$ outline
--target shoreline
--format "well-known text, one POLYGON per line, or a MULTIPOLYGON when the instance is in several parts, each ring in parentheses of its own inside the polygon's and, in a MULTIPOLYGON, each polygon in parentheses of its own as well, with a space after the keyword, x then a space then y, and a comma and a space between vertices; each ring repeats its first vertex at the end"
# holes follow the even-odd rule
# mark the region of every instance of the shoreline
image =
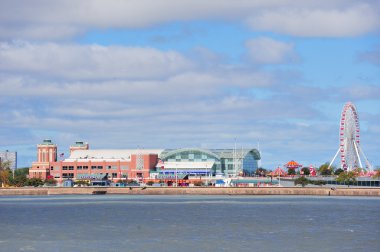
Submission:
POLYGON ((101 193, 106 194, 148 195, 228 195, 232 196, 237 195, 296 195, 331 196, 369 196, 380 197, 380 188, 336 188, 322 187, 318 188, 312 187, 232 187, 122 187, 54 187, 40 187, 38 188, 0 188, 0 196, 35 195, 75 195, 84 194, 84 195, 101 193))

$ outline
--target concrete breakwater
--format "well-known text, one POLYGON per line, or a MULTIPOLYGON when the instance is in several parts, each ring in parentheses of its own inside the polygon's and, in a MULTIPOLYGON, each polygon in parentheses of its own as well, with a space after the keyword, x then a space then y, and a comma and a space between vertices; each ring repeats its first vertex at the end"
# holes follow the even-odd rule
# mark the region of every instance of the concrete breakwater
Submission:
POLYGON ((316 188, 286 187, 267 187, 263 188, 241 187, 225 187, 227 188, 204 187, 130 187, 123 188, 117 187, 77 187, 73 188, 57 187, 46 187, 42 188, 0 188, 0 196, 13 195, 45 195, 92 194, 95 192, 104 191, 108 194, 119 194, 142 195, 232 195, 303 195, 336 196, 380 196, 380 188, 330 188, 326 187, 316 188))

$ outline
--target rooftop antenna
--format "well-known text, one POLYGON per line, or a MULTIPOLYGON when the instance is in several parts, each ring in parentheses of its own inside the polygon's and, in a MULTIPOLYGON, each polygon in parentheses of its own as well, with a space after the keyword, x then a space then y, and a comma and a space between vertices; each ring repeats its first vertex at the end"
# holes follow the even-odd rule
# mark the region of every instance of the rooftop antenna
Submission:
POLYGON ((235 139, 233 153, 233 168, 234 174, 233 172, 233 177, 236 177, 236 172, 237 174, 236 169, 236 136, 235 139))
POLYGON ((261 158, 261 154, 259 140, 257 143, 257 149, 259 153, 260 157, 260 159, 258 161, 258 168, 262 168, 261 158))

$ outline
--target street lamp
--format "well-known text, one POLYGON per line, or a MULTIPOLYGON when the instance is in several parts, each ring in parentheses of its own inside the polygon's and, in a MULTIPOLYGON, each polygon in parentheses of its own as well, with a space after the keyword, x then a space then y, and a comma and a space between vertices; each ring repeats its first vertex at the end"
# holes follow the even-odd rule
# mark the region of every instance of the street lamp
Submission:
POLYGON ((176 162, 176 187, 178 187, 178 165, 176 162))
MULTIPOLYGON (((208 178, 208 174, 205 175, 207 175, 206 184, 207 187, 209 184, 208 178)), ((207 162, 205 165, 206 169, 206 173, 207 173, 208 169, 207 168, 207 162)))

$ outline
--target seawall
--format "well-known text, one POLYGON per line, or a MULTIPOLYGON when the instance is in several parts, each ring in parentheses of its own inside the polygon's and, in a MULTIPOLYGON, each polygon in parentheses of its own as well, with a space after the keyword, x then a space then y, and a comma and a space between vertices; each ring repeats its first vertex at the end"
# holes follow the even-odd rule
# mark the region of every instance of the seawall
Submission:
POLYGON ((73 188, 55 187, 45 187, 43 188, 0 188, 0 196, 13 195, 54 195, 93 194, 94 191, 106 191, 106 194, 119 194, 142 195, 294 195, 345 196, 380 196, 380 188, 337 188, 333 189, 325 187, 317 188, 285 187, 267 187, 263 188, 245 187, 229 187, 225 188, 205 187, 145 187, 134 187, 128 188, 110 187, 106 188, 98 187, 77 187, 73 188))

